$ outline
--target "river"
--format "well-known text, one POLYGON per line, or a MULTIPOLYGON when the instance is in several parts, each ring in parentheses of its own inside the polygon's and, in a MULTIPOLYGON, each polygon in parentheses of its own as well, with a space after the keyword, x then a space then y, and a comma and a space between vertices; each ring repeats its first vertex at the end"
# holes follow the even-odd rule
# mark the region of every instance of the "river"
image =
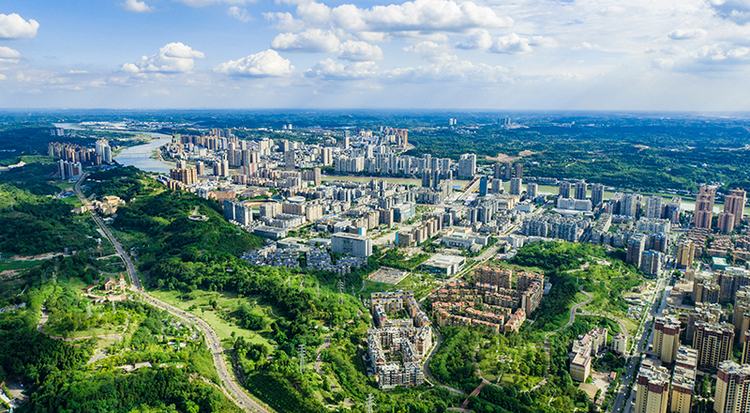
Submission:
POLYGON ((171 142, 171 136, 165 134, 150 132, 123 130, 93 129, 83 128, 75 124, 67 123, 54 123, 57 128, 80 130, 94 130, 102 132, 110 132, 131 133, 137 135, 144 135, 149 136, 154 139, 148 143, 134 146, 126 148, 114 157, 115 161, 124 166, 134 166, 139 169, 150 172, 163 173, 168 173, 174 166, 156 159, 151 158, 153 152, 157 149, 171 142))

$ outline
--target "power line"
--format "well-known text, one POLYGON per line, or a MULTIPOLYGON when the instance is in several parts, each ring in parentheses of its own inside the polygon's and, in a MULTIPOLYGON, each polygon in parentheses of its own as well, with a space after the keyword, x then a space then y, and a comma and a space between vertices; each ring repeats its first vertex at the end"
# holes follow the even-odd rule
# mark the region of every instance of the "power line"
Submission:
POLYGON ((303 343, 298 345, 299 366, 299 370, 302 374, 305 370, 305 344, 303 343))

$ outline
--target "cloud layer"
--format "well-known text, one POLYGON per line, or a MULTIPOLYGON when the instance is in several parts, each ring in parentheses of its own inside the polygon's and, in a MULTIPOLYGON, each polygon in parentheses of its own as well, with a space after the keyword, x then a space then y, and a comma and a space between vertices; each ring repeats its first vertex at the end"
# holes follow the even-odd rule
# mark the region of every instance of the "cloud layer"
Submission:
POLYGON ((14 13, 8 15, 4 14, 0 14, 0 39, 20 39, 31 38, 36 37, 39 24, 36 20, 30 19, 27 21, 23 19, 20 15, 14 13))
POLYGON ((194 67, 194 59, 205 59, 204 53, 194 50, 190 47, 180 42, 175 43, 170 43, 159 49, 158 53, 150 57, 144 56, 139 60, 134 63, 127 63, 123 65, 121 69, 126 72, 135 73, 182 73, 191 71, 194 67))
POLYGON ((217 73, 233 76, 248 77, 284 77, 292 75, 294 68, 289 60, 283 58, 274 50, 268 50, 258 53, 249 55, 238 60, 229 61, 221 64, 213 69, 217 73))

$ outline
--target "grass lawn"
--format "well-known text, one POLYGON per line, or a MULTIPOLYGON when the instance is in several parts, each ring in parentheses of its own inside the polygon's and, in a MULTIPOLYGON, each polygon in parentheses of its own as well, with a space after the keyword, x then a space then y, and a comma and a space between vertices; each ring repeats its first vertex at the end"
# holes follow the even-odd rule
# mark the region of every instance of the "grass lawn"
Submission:
POLYGON ((431 292, 435 288, 440 285, 435 276, 429 273, 410 273, 407 277, 397 284, 395 290, 414 291, 415 299, 419 300, 431 292))
MULTIPOLYGON (((226 348, 230 348, 232 344, 232 332, 236 337, 243 336, 248 342, 267 345, 273 350, 275 346, 268 338, 271 334, 270 326, 259 332, 251 331, 240 327, 224 318, 223 314, 234 312, 243 303, 251 305, 256 301, 257 297, 249 297, 239 298, 235 293, 224 293, 203 291, 197 290, 187 296, 177 291, 163 291, 155 290, 148 293, 185 311, 190 312, 206 321, 215 331, 226 348), (217 310, 213 309, 209 303, 212 299, 216 300, 217 310)), ((263 316, 269 325, 274 318, 270 313, 271 306, 255 305, 253 309, 253 313, 263 316)))
MULTIPOLYGON (((522 374, 503 374, 499 384, 502 386, 509 386, 518 383, 524 391, 530 389, 541 381, 542 379, 541 377, 521 375, 522 374)), ((494 382, 494 380, 490 380, 487 375, 485 378, 489 381, 494 382)), ((496 380, 496 376, 494 379, 496 380)))

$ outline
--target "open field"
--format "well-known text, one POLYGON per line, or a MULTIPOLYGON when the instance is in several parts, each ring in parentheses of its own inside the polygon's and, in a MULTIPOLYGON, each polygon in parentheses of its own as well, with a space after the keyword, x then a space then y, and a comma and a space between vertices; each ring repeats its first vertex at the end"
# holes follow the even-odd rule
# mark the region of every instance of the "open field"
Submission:
MULTIPOLYGON (((240 327, 224 318, 224 314, 234 312, 242 303, 249 305, 256 301, 257 297, 247 297, 241 298, 232 293, 223 293, 203 291, 196 291, 187 295, 176 291, 163 291, 155 290, 148 293, 155 297, 183 310, 192 313, 206 321, 216 332, 223 345, 228 348, 232 346, 232 332, 235 337, 244 337, 246 341, 255 344, 263 344, 273 348, 274 344, 267 337, 271 337, 271 330, 267 323, 266 329, 257 332, 251 331, 240 327), (215 310, 210 303, 213 299, 217 305, 215 310)), ((252 313, 263 316, 269 322, 274 319, 273 310, 270 306, 257 305, 252 308, 252 313)))

